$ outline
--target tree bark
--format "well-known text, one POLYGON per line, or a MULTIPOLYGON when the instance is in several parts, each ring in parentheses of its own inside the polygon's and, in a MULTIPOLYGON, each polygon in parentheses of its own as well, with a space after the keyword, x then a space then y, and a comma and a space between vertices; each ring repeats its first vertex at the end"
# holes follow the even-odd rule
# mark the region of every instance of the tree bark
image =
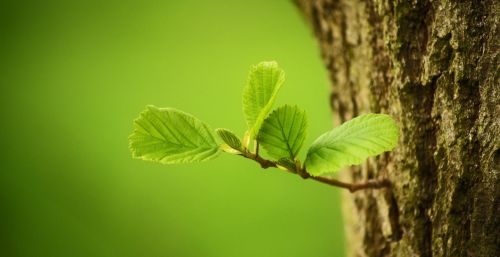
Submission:
POLYGON ((477 1, 427 0, 295 0, 309 21, 319 42, 322 56, 332 84, 330 100, 336 123, 340 123, 366 112, 388 113, 398 121, 401 131, 399 146, 391 153, 370 160, 360 167, 354 167, 341 173, 343 179, 354 182, 380 177, 388 177, 393 183, 392 189, 366 190, 352 194, 345 192, 343 204, 348 246, 348 256, 402 256, 440 257, 472 256, 491 257, 500 256, 500 141, 499 24, 500 0, 477 1))

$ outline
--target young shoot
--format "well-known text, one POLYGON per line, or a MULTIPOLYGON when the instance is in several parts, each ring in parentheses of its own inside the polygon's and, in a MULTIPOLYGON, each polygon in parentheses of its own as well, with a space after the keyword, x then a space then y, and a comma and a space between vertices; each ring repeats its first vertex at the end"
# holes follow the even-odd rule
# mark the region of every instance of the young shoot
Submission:
POLYGON ((221 128, 214 130, 222 142, 217 141, 212 130, 206 123, 187 113, 171 108, 159 108, 149 105, 134 122, 134 132, 129 138, 131 150, 134 158, 168 164, 200 162, 215 158, 221 152, 238 155, 256 162, 263 168, 278 168, 298 175, 305 179, 312 179, 320 182, 354 191, 369 188, 381 188, 390 186, 389 180, 370 180, 360 183, 345 183, 326 176, 347 166, 360 164, 368 158, 393 149, 397 144, 399 136, 399 129, 396 123, 389 115, 372 113, 359 116, 319 136, 308 149, 306 158, 302 163, 297 157, 303 145, 307 132, 307 120, 305 111, 294 105, 284 105, 272 110, 277 95, 285 80, 284 72, 275 61, 265 61, 253 66, 249 73, 247 83, 243 92, 243 111, 248 128, 242 140, 229 130, 221 128), (261 146, 272 159, 263 158, 259 151, 261 146))

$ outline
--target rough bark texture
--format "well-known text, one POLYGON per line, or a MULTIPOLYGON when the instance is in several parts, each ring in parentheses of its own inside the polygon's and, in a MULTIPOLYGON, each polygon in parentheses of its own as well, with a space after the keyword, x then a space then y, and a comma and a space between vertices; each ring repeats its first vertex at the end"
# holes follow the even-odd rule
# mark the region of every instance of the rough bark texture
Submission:
POLYGON ((475 1, 377 0, 297 0, 297 4, 314 29, 332 84, 330 100, 336 123, 340 123, 362 113, 378 112, 391 114, 401 126, 400 144, 394 152, 371 160, 362 166, 341 173, 345 180, 359 181, 384 176, 393 182, 392 190, 368 190, 352 194, 345 192, 344 207, 348 245, 348 256, 403 256, 440 257, 473 256, 500 257, 500 144, 499 21, 500 0, 475 1))

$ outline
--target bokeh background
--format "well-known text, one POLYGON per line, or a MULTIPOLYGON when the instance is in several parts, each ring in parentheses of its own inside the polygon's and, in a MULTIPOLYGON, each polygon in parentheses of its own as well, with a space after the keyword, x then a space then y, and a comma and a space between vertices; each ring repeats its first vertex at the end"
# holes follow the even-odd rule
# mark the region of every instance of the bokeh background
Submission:
POLYGON ((1 139, 0 184, 0 257, 70 257, 223 256, 256 257, 342 256, 344 251, 343 227, 339 202, 340 190, 274 170, 261 170, 256 164, 234 156, 222 155, 215 160, 199 164, 168 166, 133 160, 129 151, 127 137, 132 131, 132 122, 147 104, 175 107, 195 115, 212 126, 229 128, 241 135, 245 130, 240 98, 249 67, 263 60, 277 60, 286 72, 287 78, 276 105, 293 102, 307 111, 310 125, 306 146, 332 125, 328 104, 328 83, 313 36, 291 0, 205 1, 128 1, 124 0, 74 1, 31 1, 1 0, 0 5, 0 131, 1 139))

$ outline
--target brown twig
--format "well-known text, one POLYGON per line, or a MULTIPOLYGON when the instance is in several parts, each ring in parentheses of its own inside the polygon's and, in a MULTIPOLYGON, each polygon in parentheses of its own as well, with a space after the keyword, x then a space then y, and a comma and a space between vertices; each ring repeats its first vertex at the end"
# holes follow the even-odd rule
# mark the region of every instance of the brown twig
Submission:
MULTIPOLYGON (((388 187, 392 186, 388 179, 369 180, 364 182, 356 183, 348 183, 337 180, 332 178, 317 176, 312 176, 308 173, 306 169, 300 167, 297 172, 297 170, 291 170, 287 168, 286 171, 299 175, 305 179, 311 178, 313 180, 329 185, 347 189, 351 192, 366 189, 378 189, 388 187)), ((244 157, 255 161, 260 164, 261 167, 265 169, 272 167, 274 168, 278 168, 278 164, 276 162, 262 158, 258 153, 252 153, 245 149, 240 155, 244 157)))
POLYGON ((339 181, 335 179, 323 177, 310 177, 314 180, 327 184, 339 187, 348 189, 351 192, 353 192, 364 189, 378 189, 386 187, 390 187, 391 185, 390 181, 387 179, 373 180, 369 180, 364 182, 356 183, 347 183, 339 181))

